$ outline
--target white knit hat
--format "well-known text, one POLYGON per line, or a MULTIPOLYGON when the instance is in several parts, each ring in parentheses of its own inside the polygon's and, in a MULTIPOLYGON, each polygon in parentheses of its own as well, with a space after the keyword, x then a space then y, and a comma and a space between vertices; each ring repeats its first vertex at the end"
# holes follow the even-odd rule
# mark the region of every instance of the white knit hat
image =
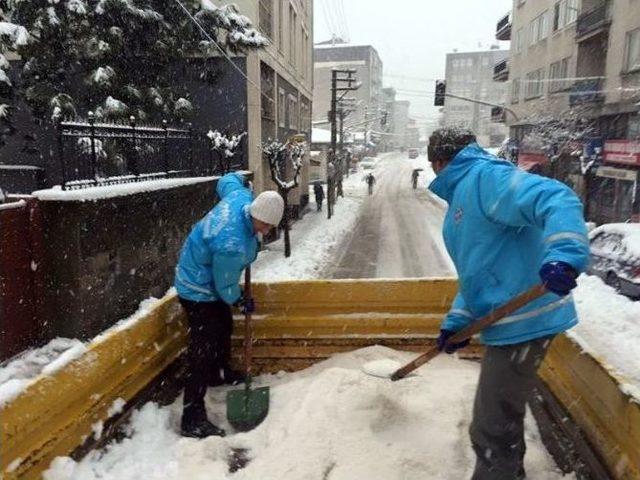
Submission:
POLYGON ((284 208, 284 201, 280 194, 275 191, 265 191, 258 195, 252 203, 251 206, 251 216, 256 219, 270 225, 277 226, 280 222, 283 216, 284 208))

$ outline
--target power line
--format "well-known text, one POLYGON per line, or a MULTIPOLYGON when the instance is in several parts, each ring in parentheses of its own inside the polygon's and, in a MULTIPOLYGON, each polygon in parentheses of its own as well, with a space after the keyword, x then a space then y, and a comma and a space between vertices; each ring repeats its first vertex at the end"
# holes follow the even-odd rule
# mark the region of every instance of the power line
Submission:
POLYGON ((262 92, 262 89, 249 78, 235 63, 219 44, 215 41, 198 21, 184 5, 180 0, 175 0, 177 3, 206 38, 212 43, 213 43, 222 55, 244 79, 257 90, 260 95, 275 104, 275 100, 262 92))

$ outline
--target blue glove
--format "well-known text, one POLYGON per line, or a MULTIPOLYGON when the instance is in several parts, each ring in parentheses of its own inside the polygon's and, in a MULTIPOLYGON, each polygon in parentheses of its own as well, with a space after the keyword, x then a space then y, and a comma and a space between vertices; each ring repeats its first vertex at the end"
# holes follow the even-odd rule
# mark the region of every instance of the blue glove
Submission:
POLYGON ((574 268, 566 262, 558 261, 556 262, 550 262, 543 265, 539 273, 541 279, 548 290, 560 296, 565 296, 569 294, 571 290, 577 286, 576 279, 578 275, 574 268))
POLYGON ((244 314, 251 314, 255 312, 255 303, 252 297, 248 299, 244 299, 242 302, 241 311, 244 314))
POLYGON ((234 307, 239 308, 242 314, 250 314, 255 312, 255 303, 253 298, 246 299, 242 295, 233 305, 234 307))
POLYGON ((469 345, 470 341, 469 339, 462 342, 458 343, 447 344, 447 340, 458 332, 456 332, 449 330, 443 329, 440 331, 440 335, 437 340, 437 346, 440 351, 444 350, 447 354, 451 354, 460 349, 465 347, 469 345))

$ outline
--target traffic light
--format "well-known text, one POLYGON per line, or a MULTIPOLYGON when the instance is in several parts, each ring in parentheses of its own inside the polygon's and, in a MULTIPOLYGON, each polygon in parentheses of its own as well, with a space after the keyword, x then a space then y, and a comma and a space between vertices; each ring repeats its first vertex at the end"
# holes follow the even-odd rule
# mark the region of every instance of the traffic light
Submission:
POLYGON ((435 91, 434 106, 445 106, 446 84, 446 80, 436 80, 435 87, 435 91))
POLYGON ((387 122, 387 117, 388 113, 387 111, 383 111, 382 119, 381 120, 381 124, 382 126, 386 126, 387 122))

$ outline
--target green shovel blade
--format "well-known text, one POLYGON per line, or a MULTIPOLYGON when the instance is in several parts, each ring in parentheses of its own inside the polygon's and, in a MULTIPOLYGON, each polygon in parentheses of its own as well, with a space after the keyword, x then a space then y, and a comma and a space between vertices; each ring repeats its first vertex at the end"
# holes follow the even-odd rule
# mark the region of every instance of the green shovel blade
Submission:
POLYGON ((269 387, 262 387, 254 389, 246 388, 240 390, 232 390, 227 392, 227 418, 230 424, 238 431, 244 432, 253 429, 263 421, 267 415, 269 410, 269 387))

